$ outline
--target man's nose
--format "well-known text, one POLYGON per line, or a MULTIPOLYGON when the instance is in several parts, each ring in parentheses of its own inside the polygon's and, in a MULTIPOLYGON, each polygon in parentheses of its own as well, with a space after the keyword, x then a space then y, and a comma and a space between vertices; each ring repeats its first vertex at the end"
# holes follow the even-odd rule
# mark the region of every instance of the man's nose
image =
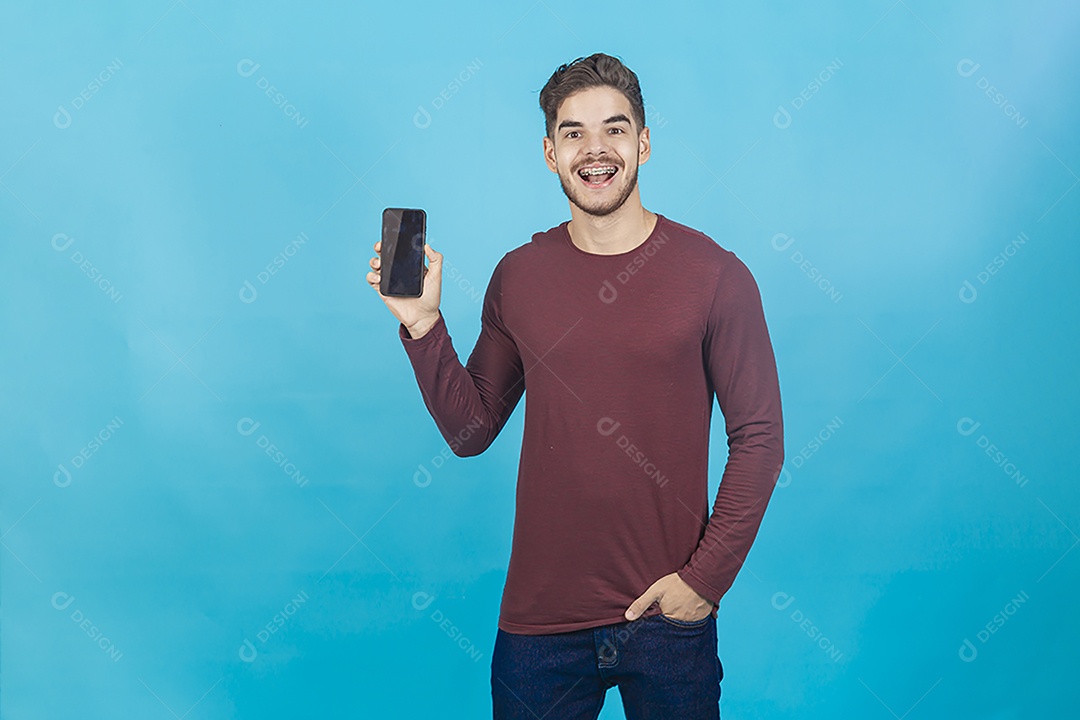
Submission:
POLYGON ((587 143, 588 155, 593 156, 604 156, 609 155, 609 146, 607 138, 601 134, 601 135, 592 137, 587 143))

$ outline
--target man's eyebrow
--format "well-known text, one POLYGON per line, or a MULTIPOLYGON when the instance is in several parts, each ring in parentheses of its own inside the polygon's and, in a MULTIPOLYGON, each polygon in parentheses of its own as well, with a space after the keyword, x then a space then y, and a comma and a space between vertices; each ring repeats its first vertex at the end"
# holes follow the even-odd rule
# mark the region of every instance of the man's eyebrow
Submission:
MULTIPOLYGON (((620 122, 631 124, 630 119, 623 114, 616 114, 604 120, 602 124, 610 124, 620 122)), ((570 127, 584 127, 583 123, 573 120, 568 119, 561 122, 557 129, 560 131, 565 128, 570 127)))

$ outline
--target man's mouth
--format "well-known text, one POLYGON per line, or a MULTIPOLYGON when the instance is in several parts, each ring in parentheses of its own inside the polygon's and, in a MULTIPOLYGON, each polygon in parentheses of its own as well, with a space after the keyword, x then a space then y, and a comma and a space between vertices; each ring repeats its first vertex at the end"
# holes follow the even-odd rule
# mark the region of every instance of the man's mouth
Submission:
POLYGON ((599 164, 581 168, 577 174, 585 185, 591 188, 597 189, 606 188, 612 183, 614 178, 618 171, 618 167, 614 165, 609 165, 599 164))

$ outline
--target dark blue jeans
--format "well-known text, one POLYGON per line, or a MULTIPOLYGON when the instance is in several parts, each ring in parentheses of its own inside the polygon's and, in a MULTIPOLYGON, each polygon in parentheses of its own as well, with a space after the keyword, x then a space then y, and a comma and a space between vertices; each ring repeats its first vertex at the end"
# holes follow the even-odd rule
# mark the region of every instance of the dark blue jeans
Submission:
POLYGON ((687 622, 659 614, 628 621, 565 633, 542 635, 518 635, 498 630, 492 655, 491 676, 494 720, 595 720, 600 713, 608 687, 618 686, 627 720, 719 720, 720 683, 724 672, 717 651, 716 620, 710 615, 703 620, 687 622))

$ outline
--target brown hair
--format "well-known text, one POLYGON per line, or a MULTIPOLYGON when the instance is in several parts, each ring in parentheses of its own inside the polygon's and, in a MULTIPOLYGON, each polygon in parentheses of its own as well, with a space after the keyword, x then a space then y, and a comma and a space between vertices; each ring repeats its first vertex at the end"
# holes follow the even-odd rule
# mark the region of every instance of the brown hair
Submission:
POLYGON ((539 103, 545 115, 545 128, 547 137, 554 140, 553 132, 559 106, 568 97, 576 92, 592 87, 609 86, 621 92, 629 101, 632 114, 640 132, 645 125, 644 104, 637 76, 617 58, 603 53, 596 53, 588 57, 580 57, 557 68, 540 92, 539 103))

